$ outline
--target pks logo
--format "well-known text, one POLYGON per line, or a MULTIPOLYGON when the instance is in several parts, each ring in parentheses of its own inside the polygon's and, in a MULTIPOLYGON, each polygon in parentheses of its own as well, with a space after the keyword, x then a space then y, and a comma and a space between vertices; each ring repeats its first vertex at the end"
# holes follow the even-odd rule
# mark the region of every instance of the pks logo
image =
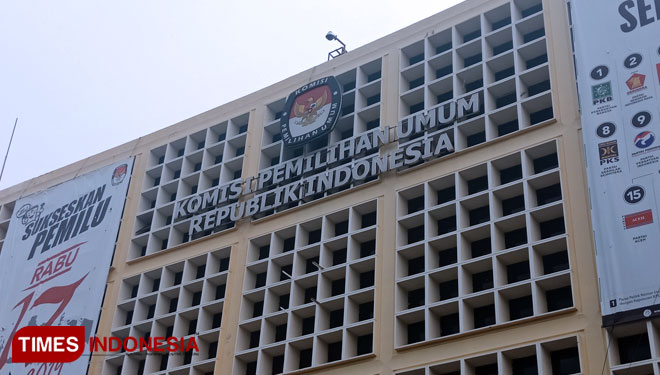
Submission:
POLYGON ((640 133, 635 137, 634 142, 635 146, 640 149, 645 149, 649 147, 653 144, 655 140, 655 136, 653 132, 649 131, 645 131, 640 133))
POLYGON ((20 207, 16 214, 16 217, 21 219, 21 223, 24 225, 27 225, 32 222, 36 222, 40 217, 41 214, 44 210, 44 202, 40 205, 32 205, 28 203, 20 207))
POLYGON ((607 142, 599 143, 600 165, 609 164, 619 162, 619 158, 618 145, 616 140, 607 142))
POLYGON ((635 72, 626 82, 627 87, 628 86, 629 90, 631 90, 627 93, 630 94, 637 91, 642 90, 646 88, 644 85, 645 85, 646 76, 642 74, 636 73, 635 72))
POLYGON ((127 164, 123 164, 117 167, 116 167, 112 175, 111 182, 113 186, 118 185, 122 182, 126 176, 127 172, 127 164))
POLYGON ((280 123, 283 141, 286 146, 291 147, 301 145, 331 132, 335 125, 340 114, 342 94, 339 84, 335 77, 330 76, 322 78, 303 86, 290 94, 285 105, 285 111, 282 116, 280 123))
POLYGON ((607 82, 600 84, 592 86, 592 96, 594 105, 602 104, 613 101, 611 82, 607 82))

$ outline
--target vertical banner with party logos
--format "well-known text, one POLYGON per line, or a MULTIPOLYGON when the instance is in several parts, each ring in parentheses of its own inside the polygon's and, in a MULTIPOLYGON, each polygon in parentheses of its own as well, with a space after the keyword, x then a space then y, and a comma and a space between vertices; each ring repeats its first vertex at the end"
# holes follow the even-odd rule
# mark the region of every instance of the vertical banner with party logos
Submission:
POLYGON ((584 145, 586 158, 603 318, 603 324, 607 326, 660 315, 660 212, 660 0, 575 0, 571 2, 584 145))
POLYGON ((12 338, 19 329, 28 326, 84 326, 86 339, 95 332, 125 201, 133 164, 133 157, 78 177, 45 190, 20 199, 16 203, 0 258, 0 375, 62 374, 73 375, 86 375, 89 358, 89 348, 85 348, 85 355, 70 363, 12 363, 12 338))

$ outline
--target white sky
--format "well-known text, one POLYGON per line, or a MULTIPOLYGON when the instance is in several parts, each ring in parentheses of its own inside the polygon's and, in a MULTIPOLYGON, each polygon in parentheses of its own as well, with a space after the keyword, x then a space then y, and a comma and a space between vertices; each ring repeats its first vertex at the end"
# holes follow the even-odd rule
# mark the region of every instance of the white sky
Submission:
POLYGON ((347 44, 349 51, 454 5, 461 0, 344 0, 324 1, 130 0, 101 1, 87 0, 7 0, 0 3, 0 164, 4 157, 15 117, 20 117, 0 189, 8 187, 147 134, 267 86, 325 61, 328 52, 339 46, 323 37, 331 29, 347 44))

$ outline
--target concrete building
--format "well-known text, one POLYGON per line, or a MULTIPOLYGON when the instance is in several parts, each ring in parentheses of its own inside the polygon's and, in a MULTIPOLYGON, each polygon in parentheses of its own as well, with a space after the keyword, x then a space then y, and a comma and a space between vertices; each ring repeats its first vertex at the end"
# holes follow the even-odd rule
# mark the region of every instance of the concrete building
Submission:
MULTIPOLYGON (((154 133, 0 192, 0 247, 17 199, 128 156, 135 156, 135 164, 99 323, 97 336, 195 336, 200 347, 199 355, 166 357, 136 353, 92 357, 89 374, 323 374, 408 375, 475 374, 599 374, 660 374, 660 323, 648 320, 615 330, 612 337, 602 328, 567 5, 559 0, 470 0, 281 82, 154 133), (375 129, 393 133, 400 122, 477 92, 482 110, 439 129, 428 129, 420 138, 445 133, 454 145, 451 153, 319 193, 239 221, 228 221, 191 235, 191 218, 176 218, 175 205, 186 197, 251 177, 375 129), (324 76, 335 76, 344 91, 340 117, 332 133, 297 148, 284 145, 280 125, 287 94, 324 76)), ((418 138, 414 134, 383 145, 375 153, 384 154, 418 138)), ((349 159, 348 164, 375 156, 366 151, 349 159)))

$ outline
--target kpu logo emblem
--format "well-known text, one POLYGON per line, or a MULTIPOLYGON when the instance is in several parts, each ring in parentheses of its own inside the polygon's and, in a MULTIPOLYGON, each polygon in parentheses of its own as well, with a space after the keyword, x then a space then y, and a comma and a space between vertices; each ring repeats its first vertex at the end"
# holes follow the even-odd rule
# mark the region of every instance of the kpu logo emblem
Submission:
POLYGON ((603 104, 609 102, 613 100, 611 82, 607 82, 605 83, 592 86, 592 96, 594 105, 603 104))
POLYGON ((645 131, 640 133, 635 137, 634 142, 634 143, 636 147, 641 149, 645 149, 649 147, 654 143, 655 137, 654 133, 650 131, 645 131))
POLYGON ((123 181, 126 175, 127 171, 127 164, 123 164, 117 167, 116 167, 113 173, 111 180, 111 182, 113 186, 118 185, 123 181))
POLYGON ((303 86, 290 94, 285 105, 285 109, 280 123, 283 142, 287 147, 295 147, 330 133, 333 129, 340 114, 342 94, 339 84, 335 77, 330 76, 322 78, 303 86))
POLYGON ((646 88, 644 85, 645 83, 646 76, 642 74, 636 73, 635 73, 626 81, 626 85, 627 85, 630 91, 629 93, 630 93, 646 88))

